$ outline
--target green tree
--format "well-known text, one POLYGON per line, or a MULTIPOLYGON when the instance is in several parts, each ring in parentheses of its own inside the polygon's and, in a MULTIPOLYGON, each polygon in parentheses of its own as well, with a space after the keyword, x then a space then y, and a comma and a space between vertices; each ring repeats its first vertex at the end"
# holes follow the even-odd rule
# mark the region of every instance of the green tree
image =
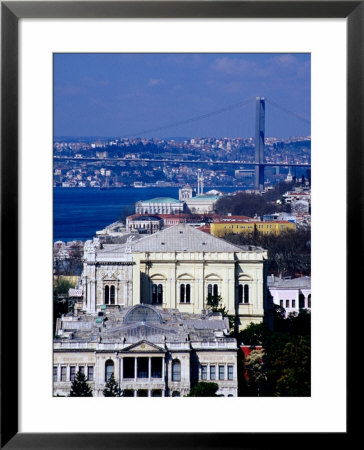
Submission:
POLYGON ((258 345, 263 345, 266 336, 269 332, 268 326, 264 323, 255 323, 251 322, 246 328, 239 333, 239 339, 244 345, 248 345, 254 348, 258 345))
POLYGON ((109 379, 106 384, 104 389, 103 392, 104 397, 120 397, 122 396, 122 392, 117 382, 114 377, 114 374, 112 373, 109 379))
POLYGON ((190 393, 186 395, 188 396, 186 397, 217 397, 218 384, 213 382, 198 382, 192 387, 190 393))
POLYGON ((279 396, 303 397, 310 396, 311 391, 310 384, 311 377, 310 374, 311 370, 310 353, 310 339, 306 336, 295 336, 290 341, 285 344, 280 357, 273 364, 279 373, 279 377, 277 378, 274 395, 279 396))
POLYGON ((247 356, 245 364, 248 379, 247 384, 248 388, 250 392, 253 396, 259 396, 261 392, 265 393, 264 392, 265 385, 267 381, 267 375, 266 368, 263 363, 263 359, 264 351, 261 349, 251 350, 251 353, 247 356))
POLYGON ((69 280, 59 277, 54 280, 53 287, 53 332, 55 331, 56 319, 60 317, 68 312, 68 293, 69 289, 75 286, 69 280))
POLYGON ((91 397, 93 396, 92 391, 86 380, 86 378, 84 374, 78 371, 72 383, 70 394, 70 397, 91 397))

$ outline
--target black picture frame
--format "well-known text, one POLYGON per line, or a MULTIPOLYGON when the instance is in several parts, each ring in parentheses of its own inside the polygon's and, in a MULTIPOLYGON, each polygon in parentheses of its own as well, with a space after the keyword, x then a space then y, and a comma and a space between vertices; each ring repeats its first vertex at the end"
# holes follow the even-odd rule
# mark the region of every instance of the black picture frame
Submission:
MULTIPOLYGON (((235 18, 347 18, 347 180, 347 299, 353 297, 362 276, 363 263, 355 258, 354 249, 362 256, 363 202, 364 195, 362 182, 364 145, 364 1, 239 1, 92 1, 53 2, 47 1, 1 1, 1 263, 1 448, 12 449, 100 449, 117 449, 209 448, 213 449, 238 448, 268 448, 279 444, 281 448, 308 444, 314 438, 315 445, 327 444, 329 436, 338 445, 348 445, 354 427, 350 407, 347 416, 347 433, 322 433, 284 434, 284 440, 281 433, 109 433, 106 438, 104 433, 18 433, 18 407, 19 395, 17 390, 18 356, 18 307, 17 298, 18 274, 16 268, 18 264, 18 80, 18 23, 21 18, 235 18), (11 315, 7 307, 11 298, 11 315)), ((347 312, 350 319, 350 327, 355 328, 349 307, 347 303, 347 312)), ((342 213, 342 205, 337 208, 342 213)))

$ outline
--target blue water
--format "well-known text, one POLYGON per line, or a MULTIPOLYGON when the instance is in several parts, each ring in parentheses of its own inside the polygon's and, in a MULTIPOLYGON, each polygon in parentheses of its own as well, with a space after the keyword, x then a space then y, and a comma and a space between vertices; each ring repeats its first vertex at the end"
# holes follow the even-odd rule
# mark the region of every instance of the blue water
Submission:
MULTIPOLYGON (((133 208, 132 213, 134 212, 134 206, 135 202, 152 198, 166 196, 174 198, 178 198, 178 188, 163 188, 125 188, 106 190, 102 190, 91 188, 54 188, 54 206, 53 210, 54 218, 54 233, 53 237, 54 241, 60 240, 65 241, 80 240, 84 241, 93 237, 97 231, 118 220, 125 207, 133 208)), ((217 188, 221 191, 226 192, 230 192, 236 190, 233 188, 217 188)))

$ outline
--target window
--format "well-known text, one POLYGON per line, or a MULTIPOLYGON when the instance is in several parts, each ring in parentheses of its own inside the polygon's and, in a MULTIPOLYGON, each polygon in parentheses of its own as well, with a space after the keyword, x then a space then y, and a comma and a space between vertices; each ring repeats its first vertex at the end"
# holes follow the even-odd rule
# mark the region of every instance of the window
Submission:
POLYGON ((180 289, 180 302, 184 302, 185 300, 185 285, 183 284, 181 284, 180 289))
POLYGON ((162 284, 158 284, 157 295, 157 302, 158 304, 162 304, 163 302, 163 288, 162 284))
POLYGON ((149 368, 149 358, 145 357, 141 357, 137 358, 137 377, 140 378, 148 378, 149 368))
POLYGON ((218 286, 219 285, 215 284, 213 286, 213 295, 216 296, 218 295, 218 286))
POLYGON ((223 365, 219 365, 219 380, 224 380, 225 378, 225 367, 223 365))
POLYGON ((190 284, 181 284, 180 287, 180 302, 183 303, 190 303, 190 294, 191 290, 190 288, 190 284))
POLYGON ((211 365, 210 368, 210 380, 215 380, 216 378, 216 367, 215 365, 211 365))
POLYGON ((228 365, 228 380, 233 380, 233 367, 232 365, 228 365))
POLYGON ((105 304, 109 304, 109 286, 105 286, 104 295, 104 302, 105 304))
POLYGON ((88 366, 88 376, 87 374, 88 381, 93 381, 94 375, 94 367, 92 366, 88 366))
POLYGON ((173 397, 180 397, 180 392, 176 391, 173 391, 172 396, 173 397))
POLYGON ((249 287, 246 283, 246 285, 244 285, 244 303, 249 303, 249 287))
POLYGON ((172 363, 172 381, 181 381, 181 365, 179 360, 174 360, 172 363))
POLYGON ((75 378, 76 368, 75 366, 70 366, 70 381, 74 381, 75 378))
POLYGON ((58 370, 57 366, 53 366, 53 381, 56 382, 57 380, 58 370))
POLYGON ((105 364, 105 382, 107 382, 110 378, 111 376, 114 372, 114 362, 111 360, 107 360, 105 364))
POLYGON ((79 366, 79 373, 83 375, 85 375, 85 367, 83 366, 79 366))
POLYGON ((152 303, 157 304, 162 304, 163 302, 163 288, 162 284, 153 284, 152 289, 152 303))
POLYGON ((191 288, 190 284, 186 284, 186 303, 190 303, 191 299, 191 295, 190 297, 191 292, 191 288))
POLYGON ((238 302, 239 304, 246 303, 246 304, 249 303, 249 286, 248 284, 242 285, 244 284, 239 284, 238 291, 238 302))
POLYGON ((66 368, 67 367, 63 366, 61 368, 61 381, 66 381, 66 368))
POLYGON ((289 308, 289 300, 286 300, 286 308, 289 308))
POLYGON ((284 305, 283 300, 280 300, 280 307, 284 308, 283 307, 284 305))
POLYGON ((151 377, 154 378, 162 378, 162 358, 158 357, 152 357, 151 360, 151 377))
POLYGON ((110 304, 114 305, 115 303, 115 287, 113 284, 110 288, 110 304))
POLYGON ((210 301, 212 297, 212 286, 210 283, 208 286, 208 301, 210 301))
POLYGON ((296 306, 296 302, 293 298, 292 300, 292 308, 295 308, 296 306))
POLYGON ((238 289, 238 303, 243 303, 243 285, 241 284, 239 284, 238 289))
POLYGON ((207 380, 207 365, 202 365, 201 368, 201 379, 203 380, 207 380))
POLYGON ((311 308, 311 294, 309 294, 308 297, 308 308, 311 308))
POLYGON ((132 390, 124 390, 124 397, 134 397, 134 391, 132 390))
POLYGON ((152 289, 152 302, 153 304, 157 303, 157 285, 155 284, 153 284, 152 289))
POLYGON ((123 378, 128 379, 133 379, 135 376, 135 358, 133 357, 127 357, 123 358, 123 378))

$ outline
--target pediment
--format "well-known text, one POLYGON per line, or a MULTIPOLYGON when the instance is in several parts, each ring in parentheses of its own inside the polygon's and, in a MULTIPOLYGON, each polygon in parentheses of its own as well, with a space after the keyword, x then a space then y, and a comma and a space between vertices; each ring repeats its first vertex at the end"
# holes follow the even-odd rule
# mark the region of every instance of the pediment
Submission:
POLYGON ((137 343, 133 344, 128 347, 124 349, 124 351, 133 352, 156 352, 156 351, 165 353, 165 349, 145 340, 142 340, 137 343))

